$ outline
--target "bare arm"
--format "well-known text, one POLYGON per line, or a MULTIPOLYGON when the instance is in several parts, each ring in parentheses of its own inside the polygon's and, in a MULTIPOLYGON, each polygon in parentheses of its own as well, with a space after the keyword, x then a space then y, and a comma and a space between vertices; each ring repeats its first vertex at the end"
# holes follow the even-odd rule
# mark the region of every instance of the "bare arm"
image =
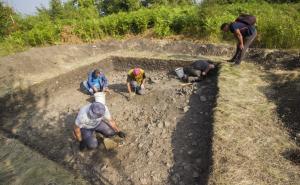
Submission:
POLYGON ((238 40, 240 49, 243 49, 244 48, 243 37, 239 29, 237 29, 237 31, 236 29, 234 33, 235 35, 235 36, 238 40))
POLYGON ((131 93, 132 91, 131 90, 130 83, 128 81, 127 84, 128 92, 131 93))
POLYGON ((82 141, 81 132, 79 127, 75 124, 74 125, 73 132, 74 136, 77 141, 82 141))
POLYGON ((142 81, 141 86, 143 88, 145 88, 145 79, 146 81, 145 77, 142 81))
POLYGON ((119 132, 120 131, 116 124, 116 122, 112 119, 110 120, 108 120, 108 121, 110 125, 114 130, 114 131, 119 132))
POLYGON ((205 70, 205 71, 202 72, 202 75, 206 75, 209 71, 210 69, 209 65, 205 70))

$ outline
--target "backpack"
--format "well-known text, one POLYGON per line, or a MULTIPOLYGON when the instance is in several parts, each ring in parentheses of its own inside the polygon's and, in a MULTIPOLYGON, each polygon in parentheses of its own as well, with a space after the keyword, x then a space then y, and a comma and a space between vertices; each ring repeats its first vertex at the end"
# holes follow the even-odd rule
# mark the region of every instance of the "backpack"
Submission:
POLYGON ((256 22, 256 17, 252 15, 246 14, 242 14, 234 21, 239 22, 246 24, 250 26, 254 25, 256 22))

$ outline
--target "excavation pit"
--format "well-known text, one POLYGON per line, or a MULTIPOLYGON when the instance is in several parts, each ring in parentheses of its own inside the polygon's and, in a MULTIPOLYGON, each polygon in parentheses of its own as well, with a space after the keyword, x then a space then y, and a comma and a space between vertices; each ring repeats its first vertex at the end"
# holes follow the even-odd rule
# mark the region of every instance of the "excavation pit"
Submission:
POLYGON ((27 89, 7 96, 1 99, 1 130, 10 137, 18 138, 22 143, 75 174, 79 174, 91 184, 176 184, 180 183, 189 184, 199 183, 203 184, 207 183, 211 161, 211 153, 213 121, 213 109, 215 107, 217 91, 218 68, 201 82, 190 85, 185 85, 177 79, 173 72, 176 67, 190 64, 192 60, 175 60, 123 57, 109 57, 94 64, 82 67, 67 73, 32 86, 27 89), (113 92, 106 99, 107 105, 118 126, 128 134, 123 146, 111 151, 106 151, 101 144, 97 150, 80 153, 78 147, 72 136, 73 123, 80 107, 92 101, 91 97, 80 91, 79 84, 87 78, 87 73, 95 68, 101 68, 109 80, 109 87, 113 92), (127 71, 135 65, 145 69, 148 80, 146 86, 146 95, 133 97, 129 102, 125 83, 127 71))

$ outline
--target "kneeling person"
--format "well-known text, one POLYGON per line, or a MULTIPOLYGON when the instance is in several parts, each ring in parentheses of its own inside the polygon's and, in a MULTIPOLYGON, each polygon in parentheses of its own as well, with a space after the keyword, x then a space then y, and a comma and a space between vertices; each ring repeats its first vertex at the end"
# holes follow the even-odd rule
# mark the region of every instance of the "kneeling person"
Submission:
POLYGON ((144 92, 145 86, 145 82, 146 76, 144 70, 140 68, 134 68, 129 71, 127 77, 127 86, 129 94, 131 94, 133 92, 137 94, 141 95, 145 94, 145 90, 144 92))
POLYGON ((97 92, 103 92, 108 91, 108 81, 104 74, 98 69, 95 70, 89 73, 87 82, 86 80, 83 84, 87 91, 89 91, 90 94, 93 94, 97 92))
POLYGON ((117 135, 122 138, 126 137, 125 136, 125 133, 119 130, 115 122, 112 118, 108 109, 104 104, 97 102, 93 102, 95 103, 85 105, 85 106, 81 108, 77 116, 74 126, 74 135, 76 139, 76 140, 80 142, 80 148, 81 150, 87 147, 87 148, 92 149, 96 148, 98 146, 98 142, 96 138, 94 137, 94 133, 95 131, 100 133, 105 137, 111 137, 115 135, 117 135))
POLYGON ((199 81, 201 77, 202 76, 206 76, 210 70, 215 68, 215 65, 211 63, 207 62, 209 61, 197 60, 199 61, 196 61, 189 66, 185 67, 184 67, 183 71, 184 69, 185 77, 184 75, 183 80, 190 82, 199 81))

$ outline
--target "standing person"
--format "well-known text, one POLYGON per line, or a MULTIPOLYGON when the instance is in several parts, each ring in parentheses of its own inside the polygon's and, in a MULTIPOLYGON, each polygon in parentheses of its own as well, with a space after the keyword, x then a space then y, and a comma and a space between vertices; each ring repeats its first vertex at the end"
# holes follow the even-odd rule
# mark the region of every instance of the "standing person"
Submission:
POLYGON ((145 94, 145 90, 144 92, 145 86, 145 81, 146 77, 145 72, 143 69, 139 68, 136 67, 136 68, 129 70, 127 77, 127 86, 129 94, 132 95, 132 91, 133 92, 137 94, 141 95, 145 94))
POLYGON ((102 72, 98 69, 93 70, 95 71, 90 72, 88 76, 88 80, 83 82, 83 85, 88 92, 93 95, 94 93, 99 92, 104 92, 109 91, 108 88, 108 81, 103 72, 102 72))
POLYGON ((243 14, 238 17, 235 22, 229 23, 223 23, 221 26, 221 30, 225 32, 229 31, 233 33, 236 38, 238 42, 236 47, 236 51, 233 57, 229 61, 229 62, 233 62, 236 64, 240 64, 244 57, 247 50, 255 38, 257 34, 257 33, 256 29, 254 25, 256 21, 256 20, 255 16, 243 14))
POLYGON ((215 67, 216 66, 208 61, 204 60, 199 60, 192 63, 192 64, 188 66, 183 68, 185 74, 183 78, 184 81, 191 82, 199 81, 202 75, 203 77, 207 75, 209 71, 215 68, 215 67))
POLYGON ((83 150, 84 148, 93 149, 97 148, 98 144, 97 138, 93 136, 94 132, 98 132, 107 137, 111 137, 117 135, 122 138, 125 138, 125 133, 119 130, 115 122, 112 118, 108 109, 105 105, 99 102, 94 102, 94 103, 83 106, 80 110, 75 121, 74 128, 73 132, 76 140, 80 142, 80 150, 83 150))

